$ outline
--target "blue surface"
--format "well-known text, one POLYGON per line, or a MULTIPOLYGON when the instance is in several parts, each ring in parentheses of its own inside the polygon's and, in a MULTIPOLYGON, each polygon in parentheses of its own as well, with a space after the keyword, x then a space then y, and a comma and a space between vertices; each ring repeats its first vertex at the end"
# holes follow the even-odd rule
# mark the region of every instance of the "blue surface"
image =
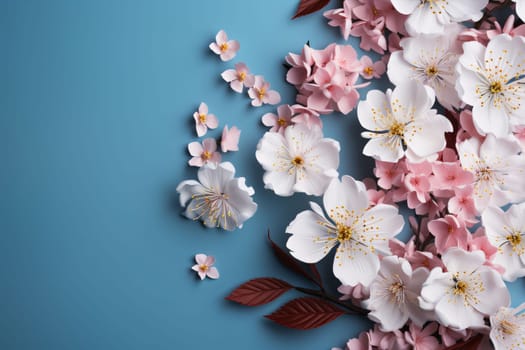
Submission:
MULTIPOLYGON (((290 51, 298 52, 308 39, 316 49, 341 39, 337 29, 330 28, 320 14, 290 22, 297 0, 249 1, 244 0, 152 1, 85 0, 19 1, 1 1, 0 16, 1 63, 0 108, 1 171, 0 176, 0 349, 253 349, 325 349, 342 344, 370 324, 355 317, 344 316, 321 329, 304 332, 282 328, 261 317, 296 295, 292 292, 270 305, 254 308, 240 307, 223 299, 233 288, 251 277, 276 276, 303 284, 278 265, 266 243, 266 229, 272 229, 276 242, 285 243, 284 228, 297 212, 307 207, 307 197, 301 195, 279 200, 262 186, 262 172, 254 158, 255 145, 265 129, 259 118, 273 107, 252 108, 246 95, 235 94, 218 75, 238 61, 246 62, 253 72, 264 75, 283 96, 283 102, 293 103, 294 89, 284 81, 283 57, 290 51), (187 167, 186 145, 196 139, 191 114, 203 100, 225 125, 236 125, 242 130, 240 152, 225 155, 255 189, 259 211, 242 229, 231 233, 207 229, 182 217, 173 191, 179 182, 196 176, 196 169, 187 167), (241 49, 234 61, 222 63, 207 47, 220 28, 241 42, 241 49), (215 255, 222 278, 199 282, 191 269, 195 252, 215 255)), ((341 172, 360 178, 371 175, 372 163, 360 155, 363 144, 354 112, 348 117, 333 116, 325 119, 325 134, 342 141, 341 172)), ((523 282, 514 283, 515 305, 523 295, 523 282)), ((219 129, 208 135, 219 136, 219 129)))

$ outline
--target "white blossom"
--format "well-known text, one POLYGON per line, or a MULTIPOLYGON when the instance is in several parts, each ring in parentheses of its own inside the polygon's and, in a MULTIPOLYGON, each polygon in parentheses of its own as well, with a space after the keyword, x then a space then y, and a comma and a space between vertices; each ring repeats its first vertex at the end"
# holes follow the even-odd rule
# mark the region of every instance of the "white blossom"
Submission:
POLYGON ((486 48, 481 44, 474 41, 465 43, 463 47, 464 51, 457 66, 459 78, 457 82, 456 88, 460 97, 464 102, 473 106, 472 112, 474 124, 479 133, 483 135, 492 133, 499 137, 505 137, 511 133, 512 126, 525 125, 525 41, 520 35, 513 38, 506 34, 502 34, 495 37, 488 43, 486 48))
POLYGON ((391 205, 381 204, 370 207, 367 191, 363 183, 355 180, 351 176, 344 175, 341 180, 333 179, 322 198, 328 218, 324 214, 320 206, 311 202, 311 210, 306 210, 298 214, 294 220, 286 227, 286 232, 291 235, 287 242, 287 247, 292 255, 299 260, 308 263, 316 263, 326 256, 333 247, 338 245, 333 264, 333 272, 343 285, 355 286, 360 282, 365 288, 373 281, 379 269, 379 259, 378 254, 389 254, 388 240, 400 232, 404 224, 402 216, 398 214, 397 208, 391 205))
POLYGON ((505 307, 501 307, 498 312, 490 317, 491 330, 490 333, 490 338, 494 346, 495 350, 521 350, 525 348, 525 313, 523 313, 525 307, 525 303, 514 309, 505 307))
POLYGON ((199 181, 193 180, 187 180, 183 181, 178 185, 177 190, 180 195, 180 200, 181 206, 186 207, 185 216, 190 219, 196 220, 200 220, 208 227, 221 227, 226 230, 232 230, 242 227, 243 222, 252 217, 257 208, 257 204, 253 201, 251 197, 254 193, 253 187, 246 187, 244 177, 234 178, 235 168, 230 162, 224 162, 217 165, 211 163, 205 165, 199 169, 198 174, 199 181))
POLYGON ((447 250, 441 258, 447 270, 443 271, 441 267, 433 268, 421 291, 420 303, 421 307, 434 311, 438 321, 444 326, 459 330, 484 326, 484 317, 494 314, 501 306, 508 306, 510 301, 510 294, 498 272, 485 265, 485 254, 481 251, 468 252, 456 247, 447 250))
POLYGON ((377 90, 368 91, 366 100, 360 102, 358 106, 358 118, 361 125, 369 131, 363 132, 362 136, 369 139, 363 150, 363 154, 382 161, 391 162, 396 162, 405 155, 412 162, 419 162, 436 156, 439 151, 443 150, 446 144, 444 133, 453 131, 451 123, 446 117, 438 114, 431 108, 434 103, 435 98, 433 90, 417 81, 409 80, 398 86, 393 90, 387 90, 386 94, 377 90))
POLYGON ((289 196, 296 192, 303 192, 310 195, 322 195, 332 179, 338 176, 337 168, 339 164, 339 155, 340 147, 338 142, 329 138, 324 138, 320 127, 314 125, 310 128, 302 124, 296 124, 286 128, 283 134, 275 132, 266 132, 257 145, 256 158, 265 170, 263 178, 265 188, 273 190, 279 196, 289 196))
POLYGON ((502 277, 508 281, 513 281, 520 277, 525 276, 525 203, 513 205, 505 212, 498 207, 490 207, 485 210, 482 215, 482 221, 487 236, 491 244, 498 248, 498 252, 495 256, 493 262, 504 267, 505 271, 502 277))

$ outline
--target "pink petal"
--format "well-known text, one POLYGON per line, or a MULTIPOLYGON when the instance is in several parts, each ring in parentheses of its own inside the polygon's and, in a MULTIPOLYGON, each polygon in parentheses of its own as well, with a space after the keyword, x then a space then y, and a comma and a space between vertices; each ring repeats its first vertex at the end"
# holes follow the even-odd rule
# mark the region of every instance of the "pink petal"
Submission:
POLYGON ((229 50, 236 52, 240 49, 240 45, 238 41, 236 40, 231 40, 227 42, 227 43, 229 50))
POLYGON ((281 100, 280 94, 276 91, 274 90, 270 90, 268 91, 267 92, 265 98, 266 103, 272 104, 273 105, 278 104, 281 100))
POLYGON ((255 82, 255 78, 254 75, 250 74, 247 74, 244 80, 244 86, 248 87, 252 87, 253 86, 255 82))
POLYGON ((224 30, 220 30, 216 35, 216 41, 218 45, 220 45, 227 42, 228 40, 228 38, 226 32, 224 30))
POLYGON ((198 113, 201 114, 207 115, 208 113, 208 107, 206 103, 202 102, 201 102, 198 109, 198 113))
POLYGON ((221 54, 221 50, 219 46, 215 43, 211 43, 209 46, 210 50, 214 52, 216 54, 221 54))
POLYGON ((221 77, 227 82, 231 82, 237 79, 237 71, 233 69, 228 69, 221 74, 221 77))
POLYGON ((206 273, 201 271, 199 271, 198 274, 201 280, 202 280, 206 277, 206 273))
POLYGON ((275 126, 278 118, 277 115, 276 115, 272 113, 267 113, 262 116, 262 122, 264 126, 270 127, 275 126))
POLYGON ((195 157, 199 156, 203 153, 203 149, 202 145, 198 142, 190 142, 192 143, 188 144, 188 150, 191 156, 195 157))
POLYGON ((243 83, 238 80, 233 80, 230 84, 231 89, 239 93, 242 93, 243 87, 243 83))
POLYGON ((206 124, 210 129, 214 129, 217 128, 218 124, 218 120, 216 116, 213 114, 208 114, 206 120, 206 124))
POLYGON ((221 157, 220 153, 216 152, 214 152, 209 160, 209 162, 217 164, 221 162, 221 157))
POLYGON ((216 151, 217 147, 216 140, 212 138, 208 138, 203 140, 202 145, 204 149, 205 150, 211 153, 216 151))
POLYGON ((200 124, 196 124, 196 130, 198 137, 200 137, 206 134, 207 130, 207 129, 206 125, 200 124))
POLYGON ((201 265, 205 263, 206 261, 207 256, 204 254, 196 254, 195 256, 195 260, 197 263, 197 264, 201 265))
POLYGON ((205 265, 209 266, 209 267, 213 265, 214 265, 215 261, 215 258, 212 256, 207 256, 205 263, 205 265))
POLYGON ((198 167, 202 167, 204 165, 203 161, 201 157, 192 157, 188 162, 189 165, 191 166, 198 167))
POLYGON ((207 276, 210 278, 214 279, 218 279, 219 277, 219 273, 217 268, 215 267, 211 267, 207 272, 207 276))

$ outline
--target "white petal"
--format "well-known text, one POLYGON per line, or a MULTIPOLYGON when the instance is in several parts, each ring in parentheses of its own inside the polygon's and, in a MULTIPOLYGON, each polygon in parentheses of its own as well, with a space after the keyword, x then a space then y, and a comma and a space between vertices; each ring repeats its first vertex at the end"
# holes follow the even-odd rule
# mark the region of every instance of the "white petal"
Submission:
POLYGON ((193 194, 197 192, 202 192, 203 189, 201 184, 195 180, 186 180, 184 181, 183 181, 177 186, 176 191, 180 194, 180 198, 179 198, 181 206, 185 207, 187 202, 191 199, 193 194))
POLYGON ((340 210, 346 210, 359 212, 365 210, 369 205, 367 193, 363 183, 358 181, 347 175, 344 175, 340 181, 337 179, 333 179, 329 185, 323 197, 323 201, 324 207, 330 217, 334 220, 334 215, 340 210))
POLYGON ((510 305, 510 294, 500 275, 496 271, 488 267, 484 266, 478 270, 480 278, 483 283, 483 289, 477 296, 480 302, 473 305, 477 310, 485 315, 490 315, 496 313, 499 308, 503 306, 506 307, 510 305))
POLYGON ((446 145, 445 132, 453 132, 453 127, 449 120, 445 117, 441 115, 432 113, 427 117, 421 120, 417 120, 407 125, 405 129, 405 141, 408 147, 413 153, 422 158, 427 157, 444 149, 446 145))
POLYGON ((484 325, 484 316, 472 307, 464 303, 464 299, 462 295, 451 295, 441 299, 436 306, 435 312, 440 323, 446 326, 459 330, 474 327, 480 327, 484 325))
POLYGON ((421 118, 427 116, 430 109, 434 103, 435 97, 433 90, 418 81, 412 80, 408 80, 394 89, 391 98, 392 110, 396 120, 404 123, 408 123, 412 120, 421 118))
POLYGON ((452 247, 447 250, 442 256, 442 260, 446 267, 449 272, 454 273, 463 271, 468 273, 474 271, 478 268, 485 263, 485 254, 481 251, 476 251, 468 252, 460 248, 452 247))
POLYGON ((294 192, 294 186, 296 182, 295 172, 294 170, 291 174, 287 172, 267 171, 263 176, 263 180, 266 189, 273 190, 276 195, 283 196, 291 196, 294 192))
POLYGON ((364 155, 369 156, 377 160, 394 163, 401 159, 404 155, 401 138, 395 135, 391 136, 388 134, 382 134, 369 140, 365 146, 362 152, 364 155))
POLYGON ((355 286, 359 283, 366 287, 370 285, 375 278, 379 269, 379 259, 377 255, 371 254, 369 250, 360 246, 355 246, 358 244, 346 241, 339 246, 335 255, 333 266, 333 271, 335 275, 343 285, 355 286))
POLYGON ((362 127, 371 131, 377 132, 378 131, 389 130, 390 127, 394 120, 393 120, 390 108, 390 101, 384 93, 378 90, 372 90, 367 93, 366 100, 359 102, 357 110, 358 119, 362 127))
POLYGON ((398 85, 403 83, 407 80, 416 78, 412 74, 414 66, 409 62, 405 60, 404 55, 404 51, 399 50, 392 53, 389 60, 388 64, 387 73, 390 80, 394 85, 398 85))

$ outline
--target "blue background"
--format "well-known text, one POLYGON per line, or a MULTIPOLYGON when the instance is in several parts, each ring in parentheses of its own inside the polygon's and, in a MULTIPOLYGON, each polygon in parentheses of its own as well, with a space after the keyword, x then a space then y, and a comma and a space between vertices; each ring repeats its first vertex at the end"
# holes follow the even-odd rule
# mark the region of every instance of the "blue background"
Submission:
MULTIPOLYGON (((293 103, 295 89, 284 81, 283 59, 289 51, 298 52, 307 40, 318 49, 334 41, 342 42, 338 29, 328 27, 320 13, 291 22, 298 0, 249 1, 245 0, 155 1, 92 0, 88 1, 6 1, 1 1, 0 152, 0 349, 208 349, 212 348, 253 349, 325 349, 341 345, 371 324, 347 315, 320 329, 305 331, 285 329, 262 318, 287 300, 300 295, 291 292, 272 304, 255 308, 241 307, 223 299, 233 288, 252 277, 267 276, 281 277, 300 285, 308 285, 281 267, 273 257, 266 240, 266 229, 272 230, 274 241, 285 244, 284 229, 297 213, 307 207, 308 196, 280 198, 263 189, 262 172, 254 157, 256 143, 265 130, 259 118, 274 107, 250 108, 248 96, 234 93, 220 78, 220 73, 240 60, 248 64, 253 73, 261 74, 281 93, 284 103, 293 103), (196 177, 196 168, 187 167, 186 144, 197 139, 191 114, 203 100, 220 119, 220 128, 207 134, 216 138, 225 124, 238 126, 242 131, 239 152, 225 154, 224 159, 234 163, 240 176, 256 189, 257 214, 240 230, 229 232, 207 229, 182 217, 175 188, 180 181, 196 177), (235 60, 224 63, 207 48, 220 28, 242 44, 235 60), (195 253, 215 255, 221 279, 200 281, 191 269, 195 253)), ((340 171, 360 179, 371 175, 372 163, 361 155, 360 129, 354 113, 346 117, 335 115, 325 118, 325 135, 338 139, 342 146, 340 171)), ((523 281, 514 284, 514 305, 523 299, 523 281)), ((328 277, 330 264, 320 266, 328 277)))

